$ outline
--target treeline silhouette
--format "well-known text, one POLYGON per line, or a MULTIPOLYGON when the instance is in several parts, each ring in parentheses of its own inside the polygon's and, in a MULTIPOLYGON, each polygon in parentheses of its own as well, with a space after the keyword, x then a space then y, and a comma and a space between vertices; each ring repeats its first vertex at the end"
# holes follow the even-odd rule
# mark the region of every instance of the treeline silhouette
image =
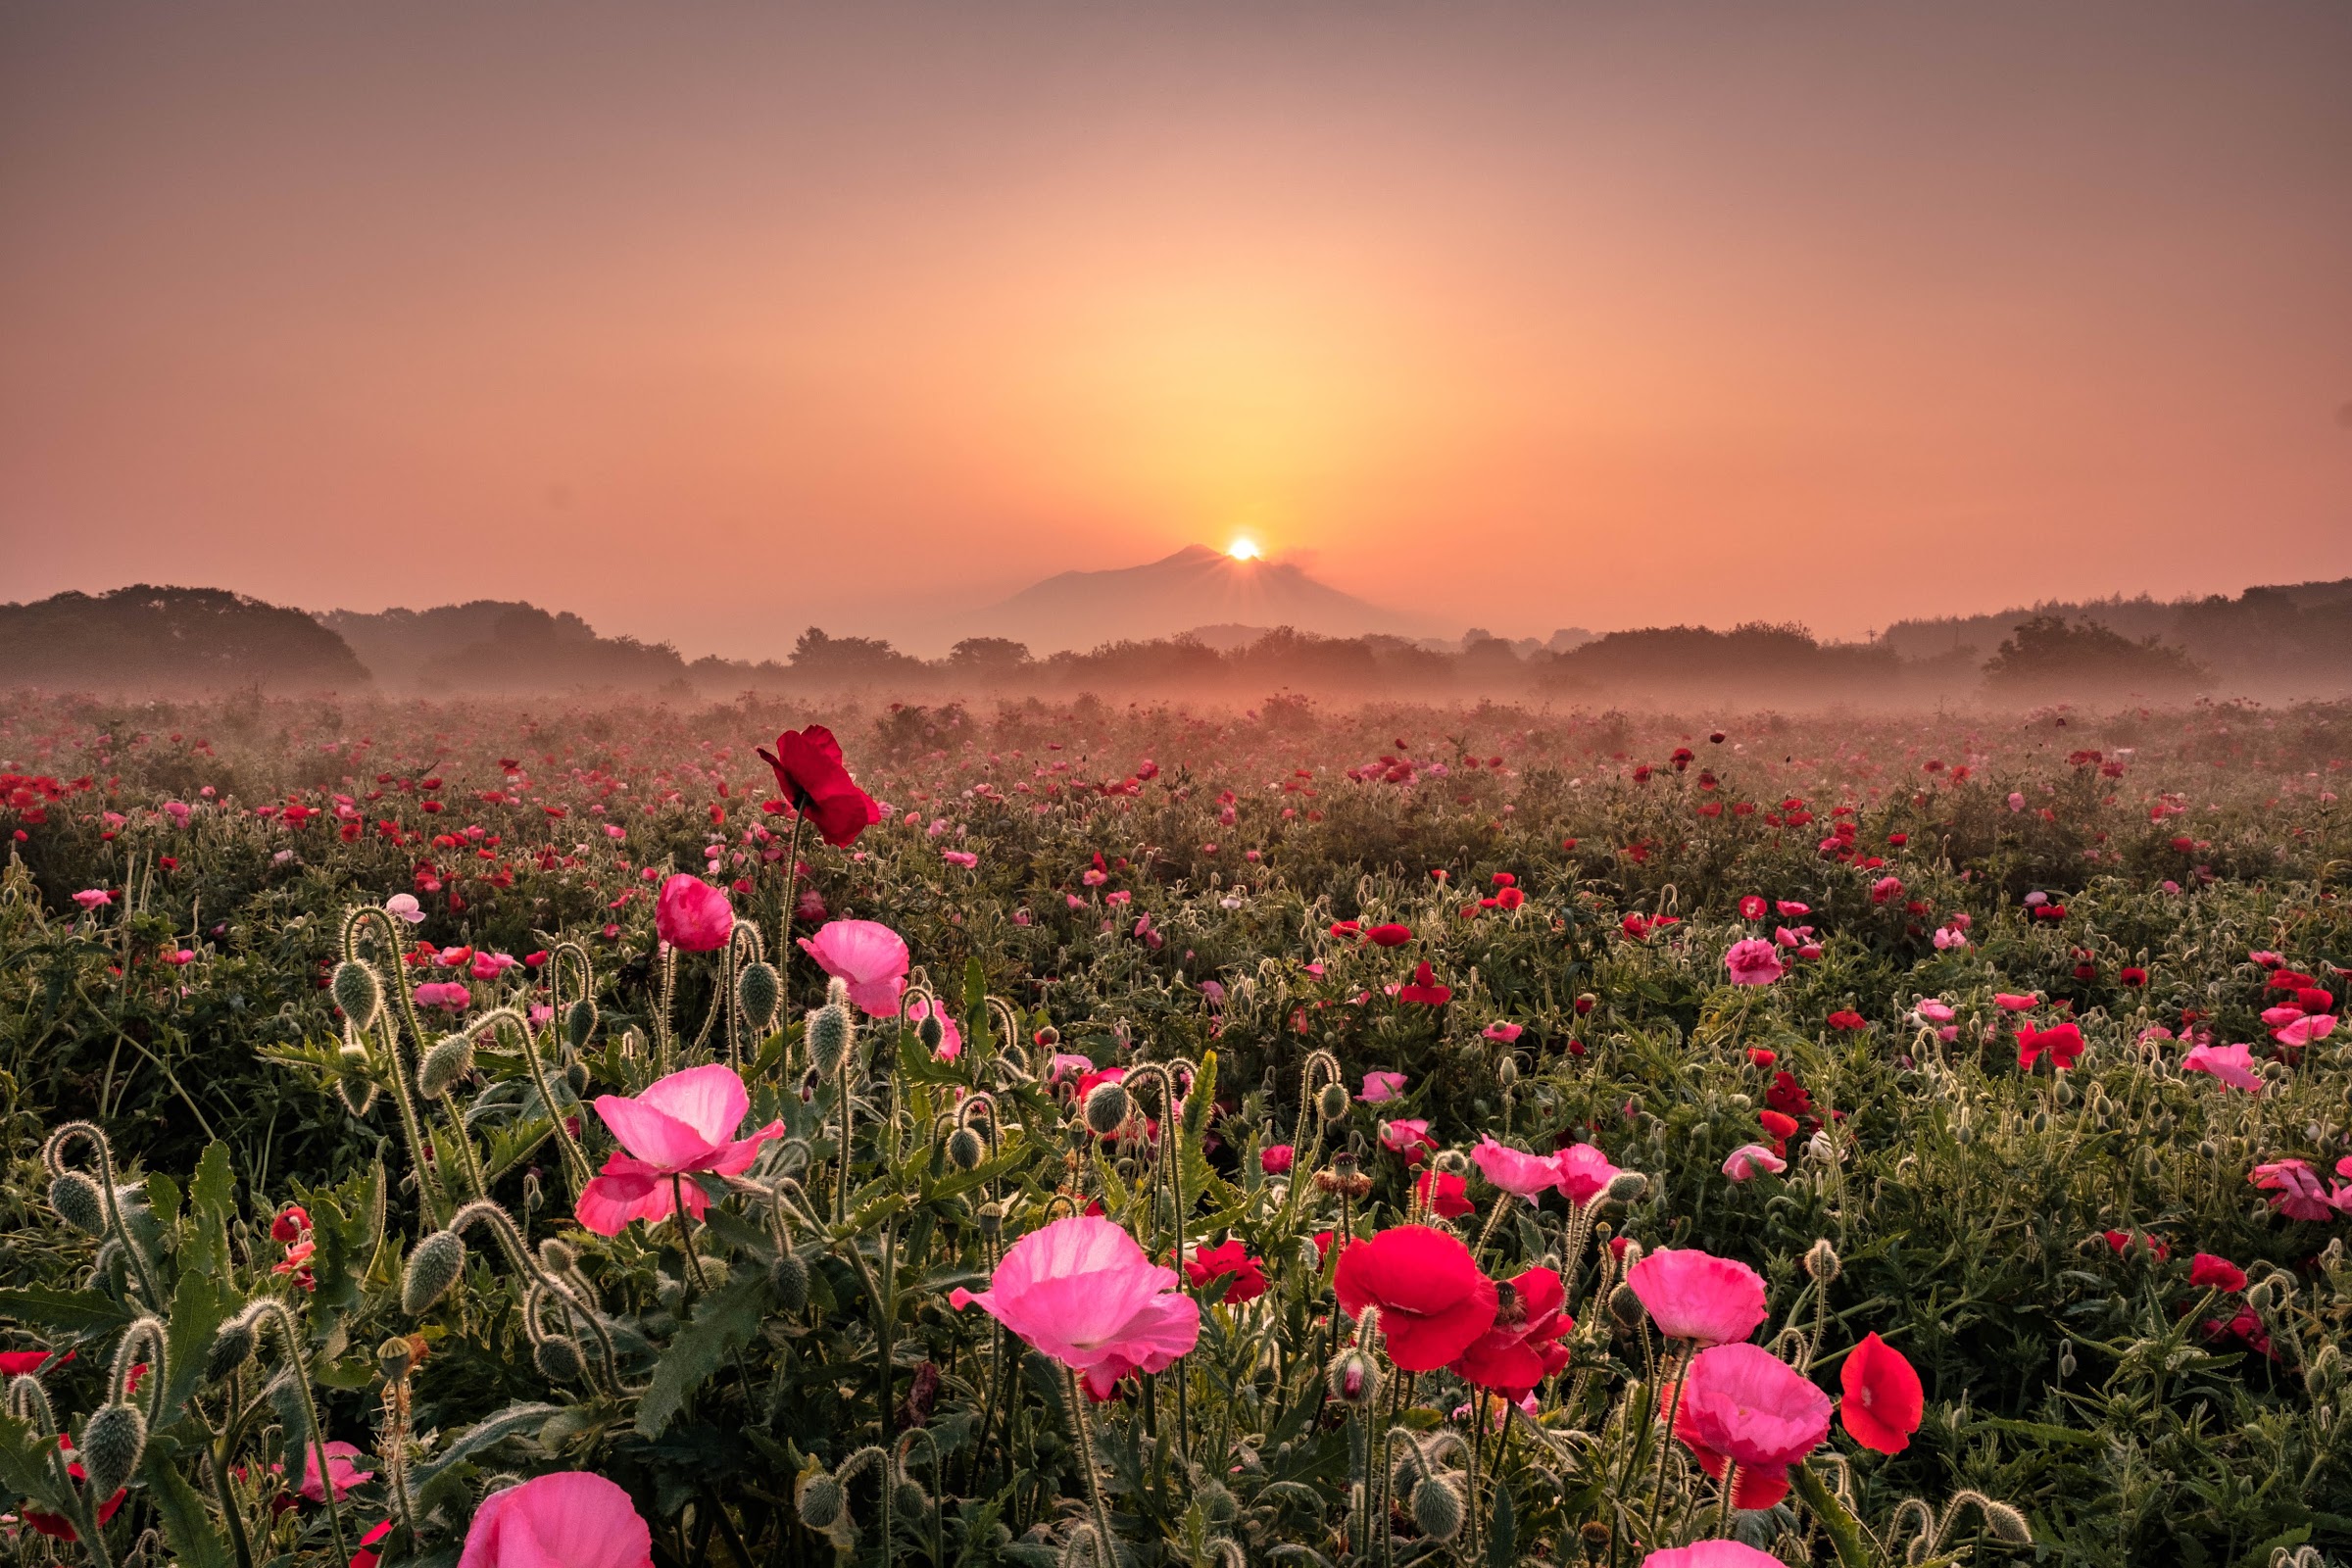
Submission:
POLYGON ((65 689, 161 687, 193 690, 255 687, 284 690, 352 689, 368 684, 368 674, 345 641, 310 615, 223 590, 140 585, 95 595, 68 591, 31 604, 0 604, 0 684, 65 689))

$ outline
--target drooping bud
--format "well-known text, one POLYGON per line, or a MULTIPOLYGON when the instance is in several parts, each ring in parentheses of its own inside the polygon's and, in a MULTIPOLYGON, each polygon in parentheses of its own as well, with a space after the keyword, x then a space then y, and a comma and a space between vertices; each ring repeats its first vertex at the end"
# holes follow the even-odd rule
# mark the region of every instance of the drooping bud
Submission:
POLYGON ((959 1170, 969 1171, 977 1167, 984 1159, 986 1152, 985 1145, 979 1134, 969 1127, 958 1127, 948 1139, 946 1149, 947 1159, 959 1170))
POLYGON ((428 1099, 437 1100, 443 1097, 461 1080, 473 1070, 475 1051, 472 1037, 466 1033, 457 1033, 446 1037, 427 1052, 417 1071, 417 1091, 428 1099))
POLYGON ((147 1437, 147 1426, 143 1410, 132 1403, 110 1403, 100 1406, 86 1421, 77 1453, 87 1479, 88 1494, 94 1502, 103 1502, 125 1485, 137 1469, 147 1437))
POLYGON ((829 1004, 808 1014, 806 1036, 814 1068, 825 1077, 831 1077, 841 1070, 850 1049, 854 1027, 847 1007, 829 1004))
POLYGON ((85 1235, 95 1238, 103 1236, 107 1230, 104 1197, 97 1182, 79 1171, 66 1170, 53 1177, 48 1194, 50 1206, 63 1222, 85 1235))
POLYGON ((846 1500, 844 1489, 830 1473, 812 1469, 800 1476, 795 1489, 795 1506, 804 1524, 818 1532, 829 1531, 842 1516, 846 1500))
POLYGON ((402 1311, 412 1316, 421 1315, 453 1288, 462 1273, 466 1257, 466 1248, 462 1235, 445 1229, 423 1238, 411 1252, 402 1288, 402 1311))
POLYGON ((585 1062, 575 1060, 567 1063, 564 1070, 564 1081, 575 1099, 585 1094, 590 1082, 590 1074, 585 1062))
POLYGON ((584 1050, 595 1033, 599 1019, 599 1011, 592 999, 583 996, 568 1006, 565 1020, 566 1036, 572 1051, 584 1050))
POLYGON ((257 1348, 257 1335, 253 1326, 240 1317, 232 1317, 220 1325, 209 1348, 202 1374, 204 1382, 211 1383, 226 1379, 250 1361, 257 1348))
POLYGON ((1336 1082, 1325 1085, 1319 1093, 1317 1101, 1317 1112, 1320 1119, 1327 1123, 1343 1120, 1348 1113, 1349 1100, 1345 1086, 1336 1082))
POLYGON ((1435 1474, 1423 1474, 1410 1494, 1410 1510, 1415 1526, 1425 1537, 1440 1542, 1451 1542, 1462 1529, 1465 1511, 1462 1496, 1450 1482, 1435 1474))
POLYGON ((781 985, 775 968, 762 959, 745 966, 737 980, 737 1001, 745 1017, 755 1031, 763 1035, 771 1030, 782 1001, 781 985))
POLYGON ((918 1021, 916 1029, 917 1038, 924 1050, 935 1054, 945 1042, 944 1026, 937 1012, 933 1011, 918 1021))
POLYGON ((1083 1109, 1087 1126, 1099 1136, 1107 1137, 1117 1132, 1127 1121, 1130 1111, 1130 1098, 1121 1084, 1106 1082, 1097 1086, 1088 1096, 1083 1109))
POLYGON ((331 991, 337 1006, 355 1030, 365 1030, 374 1022, 382 1006, 383 997, 381 982, 369 965, 345 959, 336 966, 331 979, 331 991))
POLYGON ((794 1252, 779 1253, 768 1268, 769 1288, 783 1310, 795 1314, 807 1306, 809 1293, 809 1278, 807 1266, 794 1252))
POLYGON ((902 1478, 896 1485, 893 1494, 894 1508, 900 1515, 909 1518, 919 1518, 930 1508, 930 1498, 921 1486, 909 1478, 902 1478))
POLYGON ((1515 1055, 1505 1055, 1496 1065, 1496 1078, 1499 1085, 1506 1089, 1515 1085, 1520 1076, 1520 1070, 1515 1055))
POLYGON ((2271 1279, 2265 1278, 2248 1288, 2244 1294, 2247 1306, 2259 1315, 2267 1315, 2274 1304, 2277 1294, 2271 1279))
POLYGON ((368 1070, 369 1058, 366 1048, 353 1041, 339 1048, 337 1067, 337 1093, 354 1115, 366 1115, 372 1105, 377 1087, 368 1070))
POLYGON ((579 1381, 584 1375, 585 1367, 578 1344, 566 1336, 551 1336, 540 1341, 533 1348, 534 1365, 542 1376, 553 1383, 570 1383, 579 1381))
POLYGON ((539 1249, 539 1257, 542 1268, 552 1274, 564 1274, 577 1266, 577 1254, 571 1244, 553 1237, 542 1240, 539 1249))
POLYGON ((1611 1177, 1606 1189, 1608 1196, 1612 1200, 1629 1203, 1640 1199, 1647 1191, 1648 1179, 1642 1172, 1621 1171, 1611 1177))
POLYGON ((1058 1046, 1061 1037, 1057 1029, 1050 1024, 1037 1030, 1033 1037, 1035 1044, 1039 1047, 1050 1051, 1058 1046))

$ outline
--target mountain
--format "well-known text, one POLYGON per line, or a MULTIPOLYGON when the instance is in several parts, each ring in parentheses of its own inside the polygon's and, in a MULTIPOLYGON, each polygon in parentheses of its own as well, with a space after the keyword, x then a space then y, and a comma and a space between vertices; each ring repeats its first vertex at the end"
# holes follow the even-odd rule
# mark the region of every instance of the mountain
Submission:
POLYGON ((1104 643, 1171 636, 1198 627, 1284 626, 1323 636, 1351 637, 1374 632, 1415 636, 1429 629, 1419 618, 1385 609, 1320 583, 1296 564, 1258 560, 1245 561, 1194 544, 1158 562, 1127 568, 1065 572, 1047 579, 966 618, 960 636, 1005 636, 1027 643, 1036 653, 1092 648, 1104 643))
POLYGON ((31 604, 0 605, 0 678, 11 684, 65 690, 262 688, 279 691, 359 690, 369 684, 369 672, 342 639, 302 612, 223 590, 134 585, 96 595, 69 591, 31 604))

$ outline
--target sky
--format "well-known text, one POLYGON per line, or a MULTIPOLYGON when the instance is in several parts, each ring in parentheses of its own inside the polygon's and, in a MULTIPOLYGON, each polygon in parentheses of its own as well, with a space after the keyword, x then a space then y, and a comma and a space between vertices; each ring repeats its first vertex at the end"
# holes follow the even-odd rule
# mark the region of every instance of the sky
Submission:
POLYGON ((2114 593, 2173 596, 2352 573, 2352 18, 2340 1, 1974 0, 1969 5, 1245 1, 629 5, 609 0, 406 0, 396 7, 83 1, 0 7, 0 600, 147 581, 222 586, 317 610, 523 597, 695 655, 780 656, 809 623, 931 651, 939 626, 1056 570, 1120 566, 1242 537, 1364 599, 1507 634, 1772 618, 1853 637, 1896 618, 2114 593))

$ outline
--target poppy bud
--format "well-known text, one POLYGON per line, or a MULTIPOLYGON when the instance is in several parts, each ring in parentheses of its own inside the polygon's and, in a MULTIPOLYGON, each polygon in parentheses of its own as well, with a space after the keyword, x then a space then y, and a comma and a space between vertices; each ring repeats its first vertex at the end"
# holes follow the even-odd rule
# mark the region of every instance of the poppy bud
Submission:
POLYGON ((1496 1065, 1496 1079, 1500 1086, 1507 1089, 1515 1085, 1521 1075, 1515 1056, 1505 1055, 1496 1065))
POLYGON ((137 1468, 148 1434, 144 1411, 131 1403, 107 1403, 89 1416, 77 1446, 91 1500, 101 1502, 124 1487, 137 1468))
POLYGON ((1036 1031, 1033 1038, 1036 1045, 1044 1049, 1050 1050, 1059 1045, 1060 1037, 1058 1030, 1053 1026, 1048 1025, 1036 1031))
POLYGON ((1620 1327, 1630 1330, 1638 1326, 1644 1318, 1645 1310, 1631 1288, 1621 1284, 1612 1290, 1608 1301, 1610 1315, 1620 1327))
POLYGON ((2071 1344, 2062 1344, 2057 1358, 2057 1368, 2060 1378, 2071 1377, 2076 1372, 2078 1363, 2071 1344))
POLYGON ((1596 1560, 1608 1547, 1611 1538, 1610 1527, 1603 1521, 1592 1520, 1580 1527, 1579 1534, 1580 1540, 1589 1557, 1596 1560))
POLYGON ((1212 1524, 1221 1525, 1228 1524, 1238 1516, 1239 1504, 1230 1490, 1216 1480, 1203 1478, 1192 1491, 1193 1497, 1200 1504, 1205 1518, 1212 1524))
POLYGON ((1411 1493, 1410 1509, 1414 1525, 1425 1537, 1438 1542, 1451 1542, 1463 1527, 1465 1510, 1462 1497, 1450 1482, 1434 1474, 1424 1474, 1411 1493))
POLYGON ((1346 1117, 1348 1112, 1348 1098, 1345 1086, 1337 1083, 1325 1085, 1318 1097, 1317 1109, 1320 1119, 1326 1123, 1335 1122, 1346 1117))
POLYGON ((584 1094, 589 1085, 590 1077, 588 1069, 584 1063, 576 1060, 565 1065, 564 1076, 565 1084, 575 1098, 584 1094))
POLYGON ((1606 1190, 1609 1199, 1622 1202, 1631 1202, 1642 1197, 1648 1185, 1648 1178, 1642 1173, 1631 1171, 1620 1171, 1611 1177, 1606 1190))
POLYGON ((521 1208, 525 1215, 534 1214, 545 1205, 544 1189, 536 1167, 524 1171, 521 1208))
POLYGON ((1803 1256, 1803 1265, 1810 1278, 1826 1287, 1838 1278, 1841 1269, 1840 1261, 1833 1244, 1825 1237, 1816 1241, 1803 1256))
POLYGON ((894 1507, 899 1514, 911 1518, 917 1518, 930 1507, 930 1498, 919 1485, 910 1479, 902 1479, 897 1484, 893 1492, 894 1507))
POLYGON ((578 1346, 572 1339, 563 1336, 551 1336, 540 1341, 533 1348, 534 1363, 541 1376, 554 1383, 569 1383, 579 1381, 584 1375, 584 1362, 578 1346))
POLYGON ((461 1033, 448 1036, 427 1052, 417 1071, 417 1091, 427 1099, 436 1100, 443 1098, 462 1079, 473 1070, 474 1062, 474 1042, 469 1034, 461 1033))
POLYGON ((1326 1380, 1331 1397, 1356 1408, 1369 1407, 1379 1391, 1383 1379, 1377 1363, 1361 1349, 1350 1347, 1333 1358, 1327 1367, 1326 1380))
POLYGON ((804 1524, 816 1531, 828 1531, 841 1518, 846 1500, 843 1487, 832 1475, 820 1470, 812 1470, 803 1474, 795 1489, 795 1506, 804 1524))
POLYGON ((255 1354, 258 1335, 252 1325, 237 1316, 220 1324, 208 1349, 202 1372, 203 1380, 208 1383, 223 1380, 245 1365, 255 1354))
POLYGON ((1590 992, 1578 995, 1574 1001, 1574 1008, 1578 1015, 1583 1016, 1590 1015, 1597 1004, 1597 997, 1590 992))
POLYGON ((919 1020, 916 1030, 918 1040, 926 1052, 936 1053, 945 1042, 944 1024, 934 1011, 919 1020))
POLYGON ((582 996, 566 1009, 566 1036, 573 1051, 583 1050, 595 1033, 599 1019, 598 1007, 591 999, 582 996))
POLYGON ((2272 1280, 2267 1278, 2246 1289, 2245 1298, 2247 1304, 2257 1315, 2267 1315, 2276 1300, 2277 1294, 2272 1280))
POLYGON ((620 1042, 620 1053, 623 1057, 632 1059, 644 1056, 647 1051, 646 1037, 639 1028, 632 1026, 623 1030, 620 1042))
POLYGON ((540 1243, 539 1255, 542 1268, 552 1274, 564 1274, 577 1266, 577 1253, 571 1245, 556 1238, 547 1238, 540 1243))
POLYGON ((462 1272, 466 1254, 463 1237, 454 1231, 442 1230, 421 1239, 412 1250, 402 1285, 402 1310, 410 1316, 421 1315, 454 1287, 462 1272))
POLYGON ((331 991, 336 1004, 354 1030, 365 1030, 374 1022, 383 1003, 381 981, 368 964, 345 959, 337 965, 331 977, 331 991))
POLYGON ((1129 1096, 1120 1084, 1106 1082, 1096 1087, 1087 1098, 1084 1108, 1084 1117, 1089 1128, 1099 1136, 1107 1137, 1116 1132, 1128 1119, 1130 1104, 1129 1096))
POLYGON ((1460 1150, 1446 1150, 1440 1152, 1432 1162, 1432 1168, 1444 1174, 1466 1174, 1470 1165, 1469 1157, 1460 1150))
POLYGON ((337 1093, 354 1115, 366 1115, 372 1104, 377 1086, 368 1072, 368 1054, 366 1048, 354 1042, 345 1045, 338 1049, 337 1079, 337 1093))
POLYGON ((768 1284, 780 1306, 788 1313, 801 1311, 808 1303, 809 1278, 807 1266, 794 1252, 782 1252, 771 1262, 768 1272, 768 1284))
POLYGON ((96 1181, 81 1172, 69 1170, 59 1173, 50 1184, 48 1196, 50 1205, 59 1218, 74 1229, 93 1238, 103 1236, 107 1230, 104 1198, 96 1181))
POLYGON ((830 1077, 842 1070, 851 1044, 853 1027, 847 1008, 829 1004, 808 1014, 806 1032, 813 1065, 823 1076, 830 1077))
POLYGON ((970 1127, 959 1127, 947 1140, 946 1152, 948 1160, 959 1170, 969 1171, 977 1167, 985 1157, 985 1146, 979 1135, 970 1127))
POLYGON ((771 1029, 782 1001, 779 977, 774 967, 760 959, 746 966, 737 980, 737 1000, 743 1013, 756 1032, 765 1034, 771 1029))

